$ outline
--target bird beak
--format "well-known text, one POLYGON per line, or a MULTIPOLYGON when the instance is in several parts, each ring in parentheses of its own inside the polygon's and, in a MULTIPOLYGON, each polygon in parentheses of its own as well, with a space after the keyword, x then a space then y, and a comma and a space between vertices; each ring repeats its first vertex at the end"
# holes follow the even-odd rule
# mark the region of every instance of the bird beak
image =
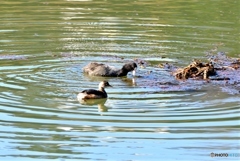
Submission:
POLYGON ((137 68, 134 68, 133 72, 132 70, 132 75, 135 76, 136 74, 136 72, 137 68))

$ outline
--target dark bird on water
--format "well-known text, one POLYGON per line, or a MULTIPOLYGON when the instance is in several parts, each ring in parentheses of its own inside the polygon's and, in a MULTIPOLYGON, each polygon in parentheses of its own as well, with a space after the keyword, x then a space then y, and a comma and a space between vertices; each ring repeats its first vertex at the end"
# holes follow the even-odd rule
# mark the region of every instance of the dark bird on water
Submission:
POLYGON ((132 71, 134 77, 136 72, 137 66, 138 65, 134 62, 131 62, 127 63, 120 69, 115 69, 115 68, 105 64, 93 62, 91 63, 90 63, 83 68, 83 72, 89 74, 91 76, 95 76, 112 77, 118 77, 125 76, 130 72, 132 71))
POLYGON ((99 88, 98 90, 92 89, 83 90, 83 91, 79 93, 77 97, 78 99, 79 100, 94 99, 107 98, 108 96, 104 88, 107 87, 112 87, 107 81, 103 81, 99 83, 99 88))

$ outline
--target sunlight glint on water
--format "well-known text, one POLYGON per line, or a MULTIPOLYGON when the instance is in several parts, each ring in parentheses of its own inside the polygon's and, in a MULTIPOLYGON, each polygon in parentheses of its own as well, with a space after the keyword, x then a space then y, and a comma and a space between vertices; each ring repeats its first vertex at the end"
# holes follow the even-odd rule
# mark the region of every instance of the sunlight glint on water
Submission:
MULTIPOLYGON (((225 52, 230 56, 239 57, 239 25, 238 21, 239 5, 238 1, 227 2, 223 1, 145 1, 65 1, 59 0, 52 2, 29 2, 12 0, 3 2, 0 6, 0 31, 1 35, 0 62, 0 160, 25 160, 132 160, 136 161, 155 160, 212 160, 209 153, 239 153, 239 94, 228 93, 227 86, 219 86, 203 82, 193 82, 197 84, 183 87, 173 78, 169 72, 157 66, 166 62, 184 66, 194 58, 205 59, 205 52, 217 53, 218 51, 225 52), (82 73, 82 67, 91 61, 96 61, 120 68, 125 62, 140 59, 148 62, 147 68, 139 68, 134 82, 130 73, 125 78, 112 78, 90 77, 82 73), (97 88, 99 82, 107 79, 114 88, 107 88, 109 99, 102 101, 93 101, 89 104, 79 103, 76 98, 78 92, 84 89, 97 88), (166 84, 172 83, 171 88, 166 84)), ((226 159, 238 160, 239 156, 226 159)))

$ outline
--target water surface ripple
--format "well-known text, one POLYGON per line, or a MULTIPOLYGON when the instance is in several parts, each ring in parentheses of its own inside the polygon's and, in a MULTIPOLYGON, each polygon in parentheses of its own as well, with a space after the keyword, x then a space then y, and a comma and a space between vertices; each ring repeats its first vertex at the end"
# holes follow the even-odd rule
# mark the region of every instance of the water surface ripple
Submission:
MULTIPOLYGON (((205 58, 205 52, 214 53, 218 51, 224 51, 230 56, 239 56, 238 46, 239 38, 232 36, 238 33, 239 25, 235 24, 238 12, 237 1, 230 4, 224 1, 214 2, 203 1, 199 2, 182 0, 177 2, 169 1, 131 1, 65 1, 59 0, 55 2, 42 2, 6 1, 0 6, 0 32, 3 36, 1 40, 0 61, 0 160, 104 160, 132 160, 136 161, 155 160, 212 160, 209 153, 239 153, 239 109, 240 105, 239 94, 227 92, 221 89, 226 86, 197 81, 188 83, 184 86, 172 77, 169 71, 156 67, 162 63, 173 63, 180 66, 188 64, 193 58, 205 58), (108 64, 119 68, 125 63, 137 59, 148 61, 146 68, 139 68, 133 83, 133 77, 130 72, 127 77, 119 78, 112 78, 90 77, 82 73, 82 67, 90 62, 95 61, 108 64), (84 102, 79 102, 76 98, 78 92, 90 88, 97 88, 99 82, 106 79, 114 88, 107 88, 109 99, 84 102), (229 7, 233 8, 230 13, 229 7)), ((238 156, 226 159, 239 160, 238 156)))

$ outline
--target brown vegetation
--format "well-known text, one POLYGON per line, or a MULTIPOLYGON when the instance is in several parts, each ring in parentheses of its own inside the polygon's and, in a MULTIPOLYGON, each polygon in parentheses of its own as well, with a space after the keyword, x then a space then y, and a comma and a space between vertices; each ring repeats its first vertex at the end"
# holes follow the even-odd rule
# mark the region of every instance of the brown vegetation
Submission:
POLYGON ((216 73, 214 67, 212 63, 204 63, 199 60, 194 60, 191 64, 184 68, 179 68, 175 74, 175 77, 178 79, 183 79, 194 78, 207 79, 210 77, 208 76, 216 75, 216 73))

